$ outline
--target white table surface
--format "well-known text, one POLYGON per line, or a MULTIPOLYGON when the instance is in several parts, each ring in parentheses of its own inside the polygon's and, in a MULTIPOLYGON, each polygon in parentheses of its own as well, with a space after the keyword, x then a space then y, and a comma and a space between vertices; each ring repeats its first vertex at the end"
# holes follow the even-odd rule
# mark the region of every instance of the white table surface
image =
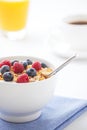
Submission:
MULTIPOLYGON (((55 55, 49 47, 48 42, 48 37, 49 29, 52 25, 53 26, 58 23, 58 22, 63 16, 68 14, 68 13, 70 9, 70 13, 77 11, 77 6, 75 7, 74 8, 74 11, 71 10, 71 5, 75 6, 74 5, 74 1, 73 3, 72 0, 43 0, 45 1, 39 0, 31 0, 30 8, 29 13, 29 17, 27 27, 27 35, 25 39, 21 41, 10 41, 6 38, 4 36, 0 35, 0 45, 1 43, 0 50, 0 57, 12 55, 28 55, 35 56, 47 59, 48 60, 55 64, 56 67, 66 60, 61 58, 60 57, 55 55), (68 4, 69 6, 66 5, 68 4)), ((57 74, 58 78, 58 82, 55 91, 55 95, 58 95, 63 96, 76 98, 87 99, 87 59, 85 62, 79 61, 74 61, 67 66, 57 74)), ((65 130, 87 130, 87 112, 86 112, 67 127, 65 130)), ((81 0, 79 4, 79 11, 82 11, 86 12, 87 10, 86 8, 87 2, 86 0, 81 0), (84 9, 82 10, 80 10, 80 7, 84 7, 84 9)), ((78 0, 75 0, 76 4, 78 5, 78 0)))

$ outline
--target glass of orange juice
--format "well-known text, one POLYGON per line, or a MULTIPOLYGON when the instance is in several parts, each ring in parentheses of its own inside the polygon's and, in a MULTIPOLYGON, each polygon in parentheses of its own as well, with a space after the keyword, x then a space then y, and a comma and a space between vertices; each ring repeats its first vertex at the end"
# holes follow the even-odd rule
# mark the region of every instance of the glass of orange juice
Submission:
POLYGON ((27 0, 0 0, 0 28, 4 33, 7 37, 13 40, 20 39, 24 38, 24 37, 26 33, 26 25, 28 12, 29 2, 31 1, 27 0))

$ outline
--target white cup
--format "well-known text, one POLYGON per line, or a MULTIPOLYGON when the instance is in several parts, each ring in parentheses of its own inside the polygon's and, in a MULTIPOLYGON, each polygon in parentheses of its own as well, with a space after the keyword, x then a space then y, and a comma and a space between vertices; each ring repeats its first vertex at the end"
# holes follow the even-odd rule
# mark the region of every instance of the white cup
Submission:
POLYGON ((79 51, 87 51, 87 15, 73 15, 71 16, 67 16, 66 18, 62 19, 61 25, 58 27, 58 31, 61 35, 61 39, 63 43, 64 41, 68 47, 69 46, 72 50, 79 51))

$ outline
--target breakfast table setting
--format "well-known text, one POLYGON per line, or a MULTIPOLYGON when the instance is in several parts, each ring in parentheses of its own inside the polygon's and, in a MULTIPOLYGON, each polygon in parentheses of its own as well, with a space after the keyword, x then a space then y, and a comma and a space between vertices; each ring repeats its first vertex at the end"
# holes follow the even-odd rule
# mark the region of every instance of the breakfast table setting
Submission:
MULTIPOLYGON (((75 2, 71 0, 43 0, 45 1, 37 0, 5 0, 1 0, 0 3, 0 57, 0 76, 2 76, 4 81, 0 81, 0 130, 62 130, 87 130, 87 69, 87 20, 87 1, 85 0, 77 1, 75 2), (28 59, 31 60, 32 64, 27 64, 27 68, 33 66, 35 62, 39 61, 38 65, 46 63, 44 68, 42 65, 43 70, 46 66, 49 70, 54 69, 59 68, 59 70, 57 69, 57 73, 53 75, 48 77, 44 76, 44 80, 40 81, 36 81, 31 83, 22 83, 20 79, 12 82, 5 82, 4 74, 9 72, 2 72, 2 66, 8 64, 4 63, 1 67, 3 60, 8 60, 12 62, 14 60, 18 60, 22 62, 28 59), (75 57, 69 64, 65 63, 71 57, 75 57)), ((33 75, 31 79, 21 80, 24 82, 30 82, 34 77, 33 75)), ((34 67, 34 75, 36 70, 38 74, 38 70, 42 68, 39 65, 40 68, 34 67)), ((24 75, 26 70, 27 75, 30 76, 28 71, 25 68, 24 75)), ((15 72, 11 64, 10 68, 15 72)), ((14 67, 15 62, 13 66, 14 67)))

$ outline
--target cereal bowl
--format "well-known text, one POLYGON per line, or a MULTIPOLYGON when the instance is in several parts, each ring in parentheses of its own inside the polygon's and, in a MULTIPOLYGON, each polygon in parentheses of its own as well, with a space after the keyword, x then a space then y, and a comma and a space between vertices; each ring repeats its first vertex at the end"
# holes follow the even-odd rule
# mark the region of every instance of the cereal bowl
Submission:
MULTIPOLYGON (((39 81, 32 82, 26 83, 25 83, 7 82, 3 80, 0 80, 0 118, 7 121, 12 122, 17 122, 15 123, 23 122, 32 121, 38 118, 41 114, 41 112, 42 110, 53 96, 53 95, 55 88, 56 80, 56 76, 52 76, 52 77, 39 81)), ((8 57, 0 58, 0 61, 3 60, 7 59, 12 60, 16 59, 19 60, 23 61, 29 58, 30 59, 33 61, 38 61, 46 63, 50 68, 54 69, 56 67, 50 63, 43 59, 35 58, 36 57, 20 56, 11 56, 13 57, 8 57)))

